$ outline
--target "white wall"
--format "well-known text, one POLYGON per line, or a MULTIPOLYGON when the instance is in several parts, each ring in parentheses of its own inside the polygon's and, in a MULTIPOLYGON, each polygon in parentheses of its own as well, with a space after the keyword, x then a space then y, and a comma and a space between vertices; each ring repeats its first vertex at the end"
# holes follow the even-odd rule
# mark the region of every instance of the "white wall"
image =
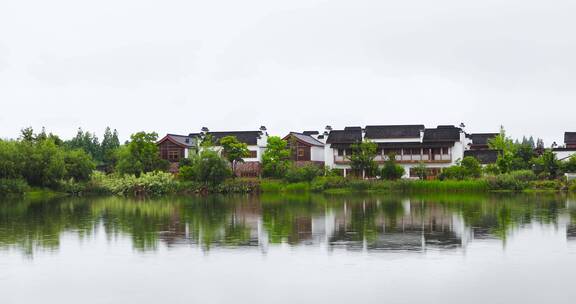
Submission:
POLYGON ((420 142, 422 141, 420 137, 416 137, 412 138, 396 138, 378 139, 371 139, 369 140, 375 143, 386 143, 395 142, 393 143, 400 142, 420 142))
POLYGON ((311 149, 311 161, 324 161, 325 159, 325 151, 324 147, 312 146, 311 149))
POLYGON ((572 150, 574 151, 554 151, 552 152, 556 155, 557 159, 561 160, 566 159, 576 154, 576 150, 572 150))

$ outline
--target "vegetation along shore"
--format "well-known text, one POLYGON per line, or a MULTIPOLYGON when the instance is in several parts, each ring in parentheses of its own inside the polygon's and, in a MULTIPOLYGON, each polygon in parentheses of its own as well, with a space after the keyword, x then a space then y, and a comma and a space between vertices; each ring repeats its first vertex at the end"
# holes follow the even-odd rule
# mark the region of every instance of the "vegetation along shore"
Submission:
POLYGON ((476 158, 468 156, 458 161, 456 165, 444 168, 435 179, 429 179, 428 172, 423 164, 416 169, 418 177, 406 179, 404 169, 396 163, 396 158, 390 154, 382 167, 375 164, 375 145, 368 140, 352 145, 349 161, 355 173, 344 177, 337 172, 314 164, 298 164, 290 159, 291 151, 286 140, 273 136, 267 138, 268 145, 263 153, 261 176, 248 178, 235 176, 234 169, 249 153, 246 145, 233 136, 228 136, 218 140, 223 149, 213 149, 214 140, 208 137, 200 144, 203 148, 197 153, 179 161, 177 172, 170 172, 170 163, 160 157, 157 134, 144 132, 132 134, 127 142, 120 144, 117 132, 107 128, 101 141, 92 133, 80 130, 74 138, 66 140, 44 130, 36 134, 31 128, 25 128, 17 140, 0 140, 0 195, 17 195, 38 193, 44 191, 80 195, 88 194, 141 195, 230 193, 347 192, 361 191, 372 192, 474 192, 497 191, 559 191, 576 192, 576 181, 570 181, 565 173, 576 172, 576 156, 560 161, 550 149, 537 150, 527 142, 514 141, 503 132, 489 141, 490 148, 499 151, 497 162, 483 166, 476 158))

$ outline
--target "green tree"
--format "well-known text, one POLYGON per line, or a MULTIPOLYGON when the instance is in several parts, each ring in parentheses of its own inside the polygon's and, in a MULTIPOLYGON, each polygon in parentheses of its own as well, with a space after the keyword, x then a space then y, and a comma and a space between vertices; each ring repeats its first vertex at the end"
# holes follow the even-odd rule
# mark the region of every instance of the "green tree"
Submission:
POLYGON ((232 172, 236 173, 235 172, 236 164, 239 162, 244 162, 243 158, 249 156, 250 152, 248 148, 246 143, 239 142, 235 136, 226 136, 221 138, 219 142, 222 147, 222 153, 225 158, 230 162, 232 168, 232 172))
POLYGON ((56 186, 59 181, 65 177, 66 169, 64 159, 65 154, 63 150, 56 145, 53 140, 44 140, 36 143, 32 142, 22 142, 19 146, 21 155, 22 175, 31 186, 42 186, 49 187, 56 186))
POLYGON ((131 140, 124 146, 119 149, 117 155, 117 159, 116 170, 121 174, 132 174, 138 177, 143 173, 155 171, 167 171, 169 164, 166 160, 161 160, 156 143, 158 136, 156 132, 149 133, 143 132, 139 132, 131 135, 131 140))
POLYGON ((202 151, 198 154, 191 157, 190 162, 179 169, 179 178, 183 180, 190 180, 214 186, 223 182, 226 178, 230 177, 232 173, 229 166, 226 161, 219 156, 217 152, 208 149, 202 151))
POLYGON ((102 161, 101 146, 98 138, 95 134, 88 132, 84 132, 80 127, 75 137, 65 142, 66 147, 72 150, 77 149, 82 149, 91 156, 94 160, 98 161, 102 161))
POLYGON ((563 163, 563 171, 569 173, 576 173, 576 154, 574 155, 572 155, 568 160, 563 163))
POLYGON ((556 155, 549 149, 544 151, 542 155, 534 160, 534 171, 539 177, 552 179, 558 177, 560 173, 561 165, 560 161, 557 159, 556 155))
POLYGON ((89 180, 92 173, 95 168, 95 164, 91 156, 82 149, 77 149, 75 150, 67 151, 65 155, 64 159, 66 170, 66 177, 74 179, 76 181, 85 181, 89 180))
POLYGON ((374 159, 377 154, 377 149, 378 147, 376 143, 366 140, 361 143, 353 144, 351 146, 351 155, 347 157, 349 158, 352 170, 358 174, 366 175, 371 176, 375 176, 378 170, 378 166, 374 159))
POLYGON ((0 140, 0 179, 7 178, 16 178, 21 177, 22 164, 21 155, 18 145, 20 144, 15 141, 6 141, 0 140))
POLYGON ((267 146, 265 151, 262 157, 263 175, 266 177, 280 178, 284 177, 287 171, 290 166, 290 162, 289 158, 291 153, 287 146, 287 142, 276 136, 270 136, 267 141, 267 146))
POLYGON ((389 154, 384 166, 381 171, 381 177, 382 179, 393 180, 401 179, 405 172, 404 168, 396 163, 395 156, 394 154, 389 154))
POLYGON ((111 172, 116 162, 116 158, 117 152, 120 146, 117 130, 111 131, 110 127, 106 127, 104 134, 103 139, 100 146, 101 160, 102 164, 107 172, 111 172))

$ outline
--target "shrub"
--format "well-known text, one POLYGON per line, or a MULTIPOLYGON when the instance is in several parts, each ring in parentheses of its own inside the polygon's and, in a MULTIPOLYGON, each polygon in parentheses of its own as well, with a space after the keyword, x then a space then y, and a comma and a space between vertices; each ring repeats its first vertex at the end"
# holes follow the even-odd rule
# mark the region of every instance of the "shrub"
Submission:
POLYGON ((311 164, 307 164, 300 167, 296 166, 292 166, 286 173, 285 177, 286 181, 291 183, 302 182, 311 182, 315 178, 323 175, 323 169, 315 165, 311 164))
POLYGON ((399 179, 404 175, 405 171, 403 167, 399 165, 396 164, 395 160, 395 156, 392 154, 388 156, 388 159, 385 164, 381 171, 381 177, 382 179, 393 180, 399 179))
POLYGON ((299 182, 301 183, 296 183, 288 184, 284 187, 284 191, 288 192, 297 193, 302 193, 307 192, 310 190, 310 186, 308 183, 304 182, 299 182))
POLYGON ((495 164, 487 164, 483 169, 483 173, 487 175, 496 175, 500 173, 500 171, 497 165, 495 164))
POLYGON ((538 181, 534 181, 530 182, 530 189, 539 190, 560 190, 564 187, 563 186, 562 182, 558 180, 542 180, 538 181))
POLYGON ((438 178, 441 180, 462 180, 466 178, 465 169, 462 167, 457 165, 455 166, 451 166, 443 169, 441 173, 439 174, 438 178))
POLYGON ((29 190, 29 187, 25 180, 21 179, 16 179, 0 178, 0 195, 5 194, 22 194, 29 190))
POLYGON ((481 165, 477 159, 473 157, 467 156, 469 157, 464 157, 461 162, 460 165, 463 169, 465 178, 478 178, 480 177, 482 173, 482 169, 481 165))
POLYGON ((515 178, 510 174, 501 174, 499 175, 486 177, 486 182, 487 180, 490 190, 503 190, 522 191, 528 187, 528 182, 520 180, 515 178))
POLYGON ((370 187, 370 182, 363 180, 351 180, 348 184, 348 185, 352 190, 357 191, 365 191, 369 189, 370 187))
POLYGON ((262 180, 260 184, 260 190, 263 192, 281 192, 283 187, 282 183, 280 181, 272 180, 262 180))
POLYGON ((518 170, 516 171, 512 171, 510 174, 511 177, 518 180, 526 182, 536 180, 537 178, 536 174, 533 171, 529 170, 518 170))
POLYGON ((178 177, 181 180, 193 181, 215 186, 223 182, 232 175, 228 162, 220 157, 215 151, 209 150, 205 150, 191 158, 191 164, 180 167, 178 177))
POLYGON ((121 195, 159 195, 173 192, 177 189, 177 185, 173 177, 170 173, 156 171, 142 174, 139 178, 133 175, 116 176, 112 175, 107 176, 101 173, 94 174, 93 181, 106 190, 111 193, 121 195))
POLYGON ((344 177, 338 176, 326 176, 322 177, 318 177, 313 180, 311 184, 311 191, 322 191, 328 189, 343 188, 347 187, 350 181, 344 177))

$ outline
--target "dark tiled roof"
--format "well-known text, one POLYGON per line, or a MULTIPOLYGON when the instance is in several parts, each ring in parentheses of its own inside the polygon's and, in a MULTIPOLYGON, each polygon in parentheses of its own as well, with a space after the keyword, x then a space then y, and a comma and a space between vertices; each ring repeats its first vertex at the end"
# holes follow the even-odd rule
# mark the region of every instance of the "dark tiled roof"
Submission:
POLYGON ((207 134, 211 135, 216 144, 222 138, 228 136, 235 136, 239 141, 247 144, 248 145, 257 145, 257 140, 261 137, 262 133, 261 131, 227 131, 225 132, 208 132, 207 134))
POLYGON ((324 146, 324 144, 323 143, 308 135, 303 134, 295 132, 291 132, 288 136, 292 136, 305 143, 309 145, 318 146, 324 146))
POLYGON ((570 143, 572 144, 576 143, 576 132, 565 132, 564 138, 564 142, 567 144, 570 143))
POLYGON ((499 133, 474 133, 472 134, 468 137, 472 139, 472 144, 475 145, 487 145, 489 140, 499 135, 499 133))
POLYGON ((343 130, 334 130, 330 131, 327 139, 327 143, 331 144, 336 143, 357 143, 362 141, 362 131, 360 127, 348 127, 343 130))
POLYGON ((461 129, 453 126, 439 126, 438 128, 432 129, 425 129, 424 135, 423 142, 455 142, 460 140, 460 133, 461 129))
POLYGON ((402 138, 420 138, 420 131, 425 129, 425 125, 381 125, 379 126, 366 126, 365 132, 365 138, 374 139, 402 138))
POLYGON ((468 157, 469 156, 474 157, 482 164, 488 164, 495 163, 497 160, 499 151, 495 150, 468 150, 464 151, 464 157, 468 157))
POLYGON ((303 131, 302 134, 307 135, 317 135, 320 133, 317 131, 303 131))

